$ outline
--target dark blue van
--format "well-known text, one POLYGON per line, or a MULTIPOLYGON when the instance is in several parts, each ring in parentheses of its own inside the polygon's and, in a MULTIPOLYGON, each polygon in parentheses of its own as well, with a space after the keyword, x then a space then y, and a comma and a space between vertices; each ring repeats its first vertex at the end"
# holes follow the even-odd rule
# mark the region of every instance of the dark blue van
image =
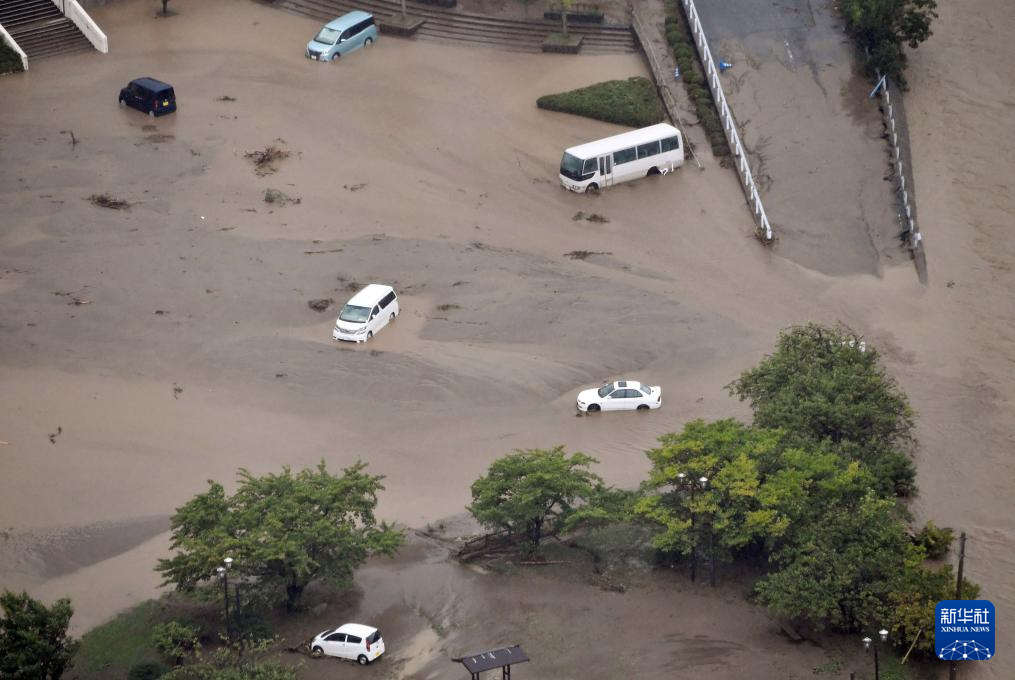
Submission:
POLYGON ((153 117, 175 112, 177 108, 174 90, 172 86, 164 82, 148 77, 143 77, 131 81, 119 94, 119 105, 128 106, 147 113, 153 117))

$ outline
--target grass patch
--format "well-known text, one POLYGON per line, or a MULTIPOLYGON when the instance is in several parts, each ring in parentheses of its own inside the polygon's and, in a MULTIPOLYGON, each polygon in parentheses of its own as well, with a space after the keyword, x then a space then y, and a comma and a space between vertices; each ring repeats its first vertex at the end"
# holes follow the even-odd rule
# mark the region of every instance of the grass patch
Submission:
POLYGON ((154 626, 164 621, 165 613, 157 601, 149 600, 119 615, 110 621, 86 633, 81 640, 81 645, 74 659, 74 665, 70 676, 82 680, 96 680, 108 678, 125 678, 131 667, 143 661, 161 661, 151 639, 151 631, 154 626))
POLYGON ((709 141, 714 156, 721 158, 730 156, 730 151, 722 124, 713 100, 690 32, 684 15, 681 3, 667 2, 664 29, 665 36, 681 74, 681 78, 688 96, 694 107, 696 116, 709 141))
POLYGON ((638 128, 660 123, 664 118, 663 106, 654 84, 649 79, 642 77, 633 77, 626 80, 613 80, 562 93, 542 96, 536 102, 539 108, 585 116, 594 119, 638 128))
POLYGON ((23 72, 23 66, 20 55, 7 45, 4 41, 0 40, 0 74, 19 72, 23 72))

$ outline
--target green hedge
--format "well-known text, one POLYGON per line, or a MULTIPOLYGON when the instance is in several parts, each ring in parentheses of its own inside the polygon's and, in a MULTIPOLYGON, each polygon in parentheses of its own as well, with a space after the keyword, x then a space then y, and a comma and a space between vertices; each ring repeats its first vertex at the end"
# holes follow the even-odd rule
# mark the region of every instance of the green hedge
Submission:
POLYGON ((653 81, 643 77, 633 77, 626 80, 613 80, 562 93, 542 96, 537 101, 537 107, 545 109, 580 115, 599 120, 638 128, 660 123, 664 118, 663 106, 653 81))
POLYGON ((689 98, 694 107, 696 116, 709 141, 713 155, 720 158, 729 156, 730 152, 721 121, 706 83, 704 72, 699 61, 692 37, 685 22, 683 14, 677 3, 667 3, 667 15, 664 25, 664 33, 669 44, 689 98))
POLYGON ((23 66, 20 55, 7 45, 4 41, 0 40, 0 74, 23 71, 23 66))

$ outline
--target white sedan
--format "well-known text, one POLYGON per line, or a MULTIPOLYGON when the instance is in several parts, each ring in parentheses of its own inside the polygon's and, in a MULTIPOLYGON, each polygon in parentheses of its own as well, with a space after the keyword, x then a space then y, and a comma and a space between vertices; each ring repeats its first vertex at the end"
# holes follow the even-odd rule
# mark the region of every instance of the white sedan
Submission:
POLYGON ((622 380, 604 384, 601 388, 583 390, 578 395, 576 405, 577 409, 582 412, 594 412, 616 410, 645 410, 659 408, 661 404, 661 386, 647 386, 635 381, 622 380))

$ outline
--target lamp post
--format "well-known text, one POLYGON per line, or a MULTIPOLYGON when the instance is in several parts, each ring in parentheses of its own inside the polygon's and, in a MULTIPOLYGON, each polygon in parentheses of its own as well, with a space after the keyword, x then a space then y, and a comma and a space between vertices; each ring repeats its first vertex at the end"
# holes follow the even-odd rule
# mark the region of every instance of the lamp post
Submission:
POLYGON ((879 673, 879 651, 880 643, 887 641, 888 636, 888 632, 886 629, 882 629, 878 632, 879 642, 875 642, 869 637, 864 637, 862 641, 864 645, 865 651, 870 651, 873 644, 875 675, 875 680, 880 680, 879 673))
MULTIPOLYGON (((713 522, 711 516, 710 518, 709 525, 709 557, 710 579, 710 587, 714 588, 716 584, 715 573, 714 539, 713 522)), ((709 481, 707 477, 701 476, 698 481, 702 489, 703 490, 707 490, 709 481)))
MULTIPOLYGON (((695 481, 689 480, 683 472, 677 474, 677 481, 676 486, 680 489, 689 493, 692 507, 690 516, 692 537, 691 556, 691 569, 690 573, 691 581, 694 582, 696 577, 697 551, 697 542, 694 536, 695 525, 696 519, 693 507, 696 492, 699 488, 703 490, 707 489, 709 479, 703 476, 695 481)), ((712 566, 711 582, 714 587, 714 566, 712 566)), ((712 550, 711 539, 711 530, 710 532, 710 544, 709 549, 712 550)))
POLYGON ((229 617, 228 572, 232 564, 233 560, 230 556, 223 559, 224 566, 217 567, 216 572, 223 582, 224 608, 227 637, 232 641, 232 632, 229 617))

